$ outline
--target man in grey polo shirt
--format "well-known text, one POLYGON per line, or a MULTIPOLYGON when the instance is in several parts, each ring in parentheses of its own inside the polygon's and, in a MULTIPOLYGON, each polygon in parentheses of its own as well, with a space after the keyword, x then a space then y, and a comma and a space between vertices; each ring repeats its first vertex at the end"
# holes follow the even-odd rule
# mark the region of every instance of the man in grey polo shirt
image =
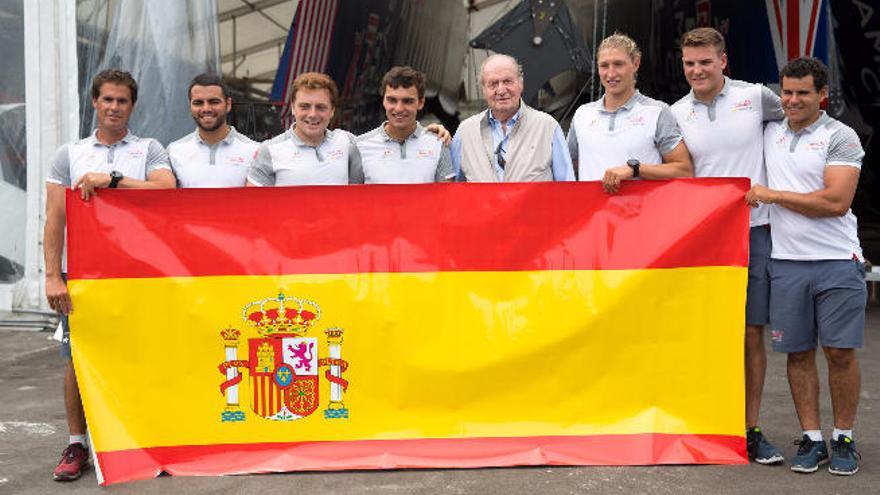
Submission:
POLYGON ((193 132, 172 143, 168 147, 169 158, 179 186, 184 188, 199 187, 244 187, 249 168, 256 156, 259 144, 241 134, 227 123, 227 115, 231 108, 232 100, 228 95, 228 88, 220 76, 213 74, 200 74, 191 81, 188 92, 191 113, 197 127, 193 132))
POLYGON ((247 176, 247 186, 331 185, 362 184, 364 179, 361 157, 352 134, 341 129, 329 130, 327 126, 334 115, 338 93, 336 84, 329 76, 319 73, 303 73, 293 81, 291 106, 295 119, 293 127, 280 135, 262 143, 247 176))
POLYGON ((422 183, 451 181, 455 176, 448 150, 437 136, 426 131, 417 120, 418 112, 424 107, 426 78, 424 74, 407 66, 397 66, 388 71, 382 80, 383 102, 387 120, 375 129, 357 138, 357 145, 361 155, 366 183, 422 183))
POLYGON ((527 106, 521 99, 523 88, 522 68, 512 56, 495 53, 483 62, 480 72, 480 80, 483 93, 488 109, 463 121, 455 134, 451 147, 451 158, 457 174, 457 180, 479 182, 573 181, 575 177, 571 158, 561 128, 552 116, 527 106))
POLYGON ((137 99, 138 86, 130 73, 110 68, 98 74, 92 82, 91 93, 97 121, 97 129, 87 138, 64 145, 55 153, 47 178, 47 195, 44 252, 46 268, 46 295, 50 307, 61 314, 64 333, 62 344, 62 356, 68 360, 64 380, 65 407, 70 436, 69 443, 53 473, 53 478, 59 482, 78 479, 89 463, 86 423, 70 351, 70 332, 67 316, 73 309, 66 285, 63 250, 65 233, 65 189, 71 188, 79 191, 83 200, 98 194, 100 188, 174 188, 175 182, 165 151, 157 141, 137 137, 130 132, 127 125, 137 99))
POLYGON ((820 111, 820 104, 828 95, 828 70, 818 59, 798 58, 788 63, 780 73, 782 103, 786 117, 784 121, 767 123, 764 133, 764 147, 769 186, 754 185, 746 196, 750 205, 769 204, 772 229, 770 328, 774 351, 788 353, 787 370, 791 392, 804 435, 790 467, 797 472, 810 473, 829 460, 827 448, 822 436, 819 412, 819 380, 815 360, 817 343, 822 345, 828 368, 833 416, 832 450, 829 469, 832 474, 851 475, 859 471, 853 429, 860 392, 860 372, 855 350, 863 346, 866 297, 864 261, 857 233, 857 221, 850 208, 857 187, 864 150, 854 130, 820 111))
MULTIPOLYGON (((691 155, 696 177, 749 177, 752 184, 766 185, 767 181, 763 157, 763 128, 765 122, 782 119, 783 115, 779 97, 766 87, 727 78, 722 74, 727 64, 724 38, 716 29, 703 27, 684 33, 681 40, 684 75, 692 90, 671 107, 691 155)), ((758 422, 767 363, 763 327, 769 323, 770 280, 767 270, 770 257, 771 245, 768 207, 762 205, 751 211, 748 281, 745 314, 745 409, 747 449, 750 459, 761 464, 778 464, 784 461, 782 453, 766 439, 758 422)))

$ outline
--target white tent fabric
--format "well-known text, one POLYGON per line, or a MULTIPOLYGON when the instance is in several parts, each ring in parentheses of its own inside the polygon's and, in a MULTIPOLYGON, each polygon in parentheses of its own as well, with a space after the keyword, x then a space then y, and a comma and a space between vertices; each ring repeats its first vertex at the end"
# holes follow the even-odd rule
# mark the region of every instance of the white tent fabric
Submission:
POLYGON ((43 293, 43 276, 41 243, 45 204, 45 172, 47 163, 59 144, 76 138, 78 131, 78 106, 76 52, 75 0, 49 0, 37 2, 24 1, 24 16, 25 106, 27 163, 27 194, 14 207, 23 210, 24 277, 13 285, 0 290, 0 300, 5 292, 8 305, 16 309, 46 308, 43 293))
MULTIPOLYGON (((204 72, 218 72, 219 65, 216 0, 190 0, 183 2, 176 0, 96 0, 81 3, 78 14, 80 39, 85 41, 81 48, 80 74, 81 102, 90 101, 90 82, 94 75, 106 68, 119 68, 131 72, 139 85, 138 103, 129 125, 135 134, 155 138, 165 145, 195 128, 188 107, 187 85, 194 76, 204 72)), ((95 125, 93 108, 84 104, 81 110, 82 134, 90 132, 95 125)))

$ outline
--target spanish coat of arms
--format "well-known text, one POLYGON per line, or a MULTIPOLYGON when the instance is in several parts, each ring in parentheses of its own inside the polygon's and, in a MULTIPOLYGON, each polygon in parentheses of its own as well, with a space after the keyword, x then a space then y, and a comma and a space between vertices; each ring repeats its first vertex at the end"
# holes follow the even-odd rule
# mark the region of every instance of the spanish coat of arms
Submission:
POLYGON ((219 387, 226 400, 226 406, 221 415, 221 422, 245 421, 245 415, 240 406, 241 397, 245 397, 251 404, 251 411, 262 418, 279 421, 292 421, 309 416, 318 409, 320 402, 320 368, 324 367, 324 377, 329 383, 330 396, 323 416, 328 419, 348 418, 348 411, 343 402, 343 393, 348 389, 348 381, 342 378, 349 364, 341 358, 343 328, 331 327, 324 330, 328 357, 319 357, 320 339, 307 335, 321 318, 321 308, 314 302, 280 294, 276 297, 254 301, 245 306, 241 316, 245 327, 256 331, 256 337, 247 339, 247 360, 239 359, 239 343, 243 332, 235 328, 227 328, 219 332, 225 347, 225 360, 219 366, 219 371, 226 377, 219 387), (248 388, 243 384, 243 370, 247 370, 249 375, 248 388))

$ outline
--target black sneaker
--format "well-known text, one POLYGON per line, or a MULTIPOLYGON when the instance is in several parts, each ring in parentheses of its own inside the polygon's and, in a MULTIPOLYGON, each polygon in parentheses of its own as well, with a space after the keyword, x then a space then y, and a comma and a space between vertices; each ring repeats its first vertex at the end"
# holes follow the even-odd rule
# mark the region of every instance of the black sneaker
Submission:
POLYGON ((852 475, 858 472, 858 461, 861 457, 855 448, 855 442, 850 438, 844 435, 839 435, 838 440, 832 440, 831 443, 832 450, 831 459, 828 471, 833 474, 847 476, 852 475))
POLYGON ((749 459, 757 463, 765 465, 770 465, 782 463, 784 459, 782 453, 765 438, 759 427, 754 427, 747 430, 747 450, 749 459))
POLYGON ((796 456, 792 459, 790 467, 792 471, 803 473, 810 473, 817 472, 818 466, 828 462, 828 454, 827 447, 824 441, 813 441, 806 435, 799 441, 795 441, 795 445, 799 446, 796 456))

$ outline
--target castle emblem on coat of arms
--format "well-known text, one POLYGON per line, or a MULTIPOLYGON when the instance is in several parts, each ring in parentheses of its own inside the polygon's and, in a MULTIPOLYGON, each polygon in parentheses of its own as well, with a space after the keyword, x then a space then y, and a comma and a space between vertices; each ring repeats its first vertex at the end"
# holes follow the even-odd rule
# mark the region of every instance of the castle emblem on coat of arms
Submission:
POLYGON ((321 318, 321 309, 315 302, 286 295, 282 292, 276 297, 253 301, 245 306, 241 316, 245 328, 255 332, 255 337, 247 339, 247 359, 238 359, 242 332, 235 328, 227 328, 219 332, 225 348, 225 360, 219 366, 219 371, 226 377, 219 387, 227 402, 221 414, 221 422, 245 421, 245 413, 241 408, 241 398, 249 402, 253 413, 267 420, 291 421, 307 417, 317 410, 321 402, 321 368, 325 368, 323 376, 329 384, 329 399, 323 413, 326 419, 348 418, 348 410, 343 403, 343 395, 349 384, 342 376, 349 366, 341 357, 343 329, 336 327, 325 328, 324 335, 326 357, 319 357, 320 340, 308 334, 321 318), (244 369, 250 378, 244 382, 244 369))

